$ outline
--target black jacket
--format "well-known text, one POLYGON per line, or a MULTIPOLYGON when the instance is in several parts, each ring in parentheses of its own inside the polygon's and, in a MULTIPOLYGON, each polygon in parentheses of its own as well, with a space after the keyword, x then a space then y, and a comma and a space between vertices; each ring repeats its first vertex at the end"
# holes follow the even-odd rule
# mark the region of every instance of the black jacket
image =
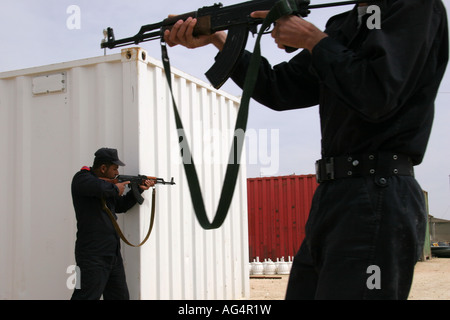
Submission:
MULTIPOLYGON (((381 2, 381 29, 368 29, 365 22, 357 29, 357 9, 332 17, 328 22, 325 31, 329 36, 318 43, 311 54, 305 49, 288 62, 273 67, 263 58, 254 95, 256 100, 272 109, 280 111, 320 105, 322 141, 322 156, 326 157, 368 153, 384 151, 402 153, 410 156, 415 165, 421 163, 428 142, 434 115, 434 101, 448 61, 448 30, 446 12, 441 0, 387 0, 381 2)), ((231 78, 242 87, 251 53, 246 52, 231 78)))
POLYGON ((77 172, 73 178, 71 187, 73 203, 77 220, 77 238, 75 248, 75 255, 116 256, 120 250, 120 239, 107 213, 102 209, 101 198, 105 199, 108 207, 117 219, 116 213, 124 213, 135 205, 136 201, 131 191, 124 196, 119 196, 119 189, 113 184, 100 179, 94 174, 90 168, 85 167, 81 171, 77 172))

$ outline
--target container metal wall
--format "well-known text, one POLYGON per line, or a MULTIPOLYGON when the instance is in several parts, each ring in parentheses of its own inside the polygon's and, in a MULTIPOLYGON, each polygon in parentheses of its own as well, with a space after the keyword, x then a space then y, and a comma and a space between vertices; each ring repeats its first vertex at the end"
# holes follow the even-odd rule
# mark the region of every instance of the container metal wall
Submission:
MULTIPOLYGON (((92 165, 94 153, 99 147, 113 147, 119 149, 119 156, 127 165, 119 170, 125 174, 147 174, 169 179, 174 176, 176 186, 157 186, 156 220, 153 233, 148 242, 140 249, 122 246, 131 299, 239 299, 249 297, 248 268, 248 235, 245 166, 241 171, 230 212, 222 228, 212 231, 203 231, 195 217, 180 155, 180 151, 167 84, 160 63, 152 59, 140 48, 124 50, 119 54, 0 74, 0 142, 3 150, 0 159, 0 173, 6 183, 0 193, 1 210, 0 239, 0 299, 68 299, 71 295, 70 285, 72 272, 69 268, 74 264, 74 246, 76 230, 76 221, 71 199, 70 186, 73 175, 84 165, 92 165)), ((197 167, 206 207, 211 216, 215 213, 220 193, 232 138, 228 135, 210 134, 233 129, 239 103, 237 99, 179 71, 173 69, 174 89, 197 167)), ((151 203, 150 192, 146 192, 144 204, 119 217, 119 223, 130 242, 137 243, 145 236, 149 224, 151 203)))
POLYGON ((247 180, 249 227, 249 244, 250 262, 257 257, 261 260, 271 258, 274 262, 278 258, 293 256, 296 254, 305 236, 304 230, 311 206, 313 195, 318 186, 314 175, 293 175, 289 176, 262 178, 252 178, 247 180))

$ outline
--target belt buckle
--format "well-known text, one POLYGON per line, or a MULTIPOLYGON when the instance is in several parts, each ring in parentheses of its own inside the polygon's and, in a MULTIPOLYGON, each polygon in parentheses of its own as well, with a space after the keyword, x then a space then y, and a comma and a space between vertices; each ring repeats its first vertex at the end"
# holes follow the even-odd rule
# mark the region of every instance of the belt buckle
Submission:
POLYGON ((326 168, 326 174, 328 179, 330 180, 334 180, 335 178, 335 170, 334 161, 334 157, 329 157, 331 158, 327 158, 327 160, 325 164, 326 168))
POLYGON ((320 164, 321 160, 317 160, 315 164, 316 176, 316 181, 319 185, 322 182, 321 178, 320 174, 321 176, 320 164))
POLYGON ((329 158, 326 158, 316 161, 316 179, 319 184, 325 181, 332 180, 336 179, 335 178, 335 177, 334 156, 329 158))

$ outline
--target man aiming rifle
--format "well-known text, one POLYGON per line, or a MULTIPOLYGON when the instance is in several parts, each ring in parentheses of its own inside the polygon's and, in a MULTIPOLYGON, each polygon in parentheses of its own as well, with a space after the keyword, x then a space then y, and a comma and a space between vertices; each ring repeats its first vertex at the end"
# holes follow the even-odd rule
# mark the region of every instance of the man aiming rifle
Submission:
MULTIPOLYGON (((375 3, 381 11, 381 29, 369 29, 366 24, 367 6, 361 3, 350 11, 331 17, 323 32, 309 22, 296 15, 283 16, 278 20, 271 34, 279 48, 291 47, 304 49, 288 62, 273 66, 264 58, 260 64, 253 98, 271 109, 279 111, 303 108, 319 105, 322 136, 322 158, 317 161, 317 177, 320 184, 315 194, 306 228, 306 237, 294 260, 286 296, 287 299, 407 299, 411 285, 415 265, 423 249, 427 214, 422 190, 415 179, 413 167, 419 165, 423 160, 433 121, 434 103, 448 60, 448 29, 446 12, 441 0, 380 0, 375 3), (377 286, 370 285, 368 270, 379 270, 377 286)), ((209 35, 193 35, 197 19, 190 17, 178 21, 164 33, 165 42, 170 46, 181 44, 189 49, 211 44, 223 51, 228 35, 222 30, 209 35)), ((230 77, 243 88, 251 54, 246 51, 239 59, 230 77)), ((264 19, 268 11, 258 11, 251 14, 253 19, 264 19)))
MULTIPOLYGON (((105 180, 114 178, 119 174, 118 167, 126 165, 118 158, 117 149, 103 148, 96 151, 93 167, 84 167, 74 175, 71 186, 73 202, 77 220, 77 238, 75 248, 75 258, 81 274, 81 282, 79 289, 75 289, 71 300, 99 300, 103 294, 103 300, 129 300, 129 295, 120 248, 120 238, 110 218, 104 209, 105 205, 116 220, 115 213, 125 213, 138 202, 132 191, 123 196, 126 187, 131 181, 118 181, 114 184, 105 180)), ((152 180, 145 180, 139 187, 139 194, 153 186, 156 181, 152 180)))

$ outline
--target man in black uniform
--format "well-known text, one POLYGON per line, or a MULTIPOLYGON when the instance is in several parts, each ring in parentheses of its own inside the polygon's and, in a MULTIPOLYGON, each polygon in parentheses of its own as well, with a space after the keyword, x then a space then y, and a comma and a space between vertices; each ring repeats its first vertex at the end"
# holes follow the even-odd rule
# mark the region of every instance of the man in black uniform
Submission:
MULTIPOLYGON (((76 213, 78 231, 75 249, 76 262, 80 272, 81 283, 79 289, 75 289, 71 300, 99 300, 103 294, 104 300, 129 300, 129 294, 125 276, 125 272, 120 251, 120 239, 107 213, 102 208, 102 198, 106 201, 107 206, 113 214, 124 213, 138 203, 131 192, 123 196, 125 187, 129 182, 114 184, 103 179, 113 179, 119 174, 118 167, 126 165, 118 159, 117 149, 101 148, 95 154, 93 167, 84 167, 74 176, 71 187, 74 208, 76 213)), ((142 192, 149 189, 153 183, 148 180, 145 185, 140 186, 142 192)))
MULTIPOLYGON (((317 163, 317 174, 320 184, 315 195, 306 228, 306 237, 294 260, 286 296, 287 299, 407 299, 411 285, 415 264, 423 249, 426 221, 426 209, 422 190, 414 178, 413 167, 422 162, 432 126, 434 111, 434 101, 448 61, 448 29, 446 12, 441 0, 381 0, 376 3, 381 13, 381 28, 369 28, 366 4, 360 4, 352 10, 333 17, 328 21, 324 33, 302 18, 291 15, 278 20, 272 34, 280 49, 286 46, 305 49, 288 62, 272 67, 266 59, 262 61, 253 98, 270 108, 278 111, 310 107, 319 104, 322 138, 322 158, 317 163)), ((227 34, 220 32, 209 36, 193 37, 192 31, 197 19, 189 19, 177 22, 171 31, 166 31, 165 40, 171 46, 179 44, 192 48, 212 43, 221 51, 227 34)), ((231 78, 242 88, 251 53, 245 52, 231 78)), ((264 18, 268 12, 254 12, 251 17, 264 18)))

